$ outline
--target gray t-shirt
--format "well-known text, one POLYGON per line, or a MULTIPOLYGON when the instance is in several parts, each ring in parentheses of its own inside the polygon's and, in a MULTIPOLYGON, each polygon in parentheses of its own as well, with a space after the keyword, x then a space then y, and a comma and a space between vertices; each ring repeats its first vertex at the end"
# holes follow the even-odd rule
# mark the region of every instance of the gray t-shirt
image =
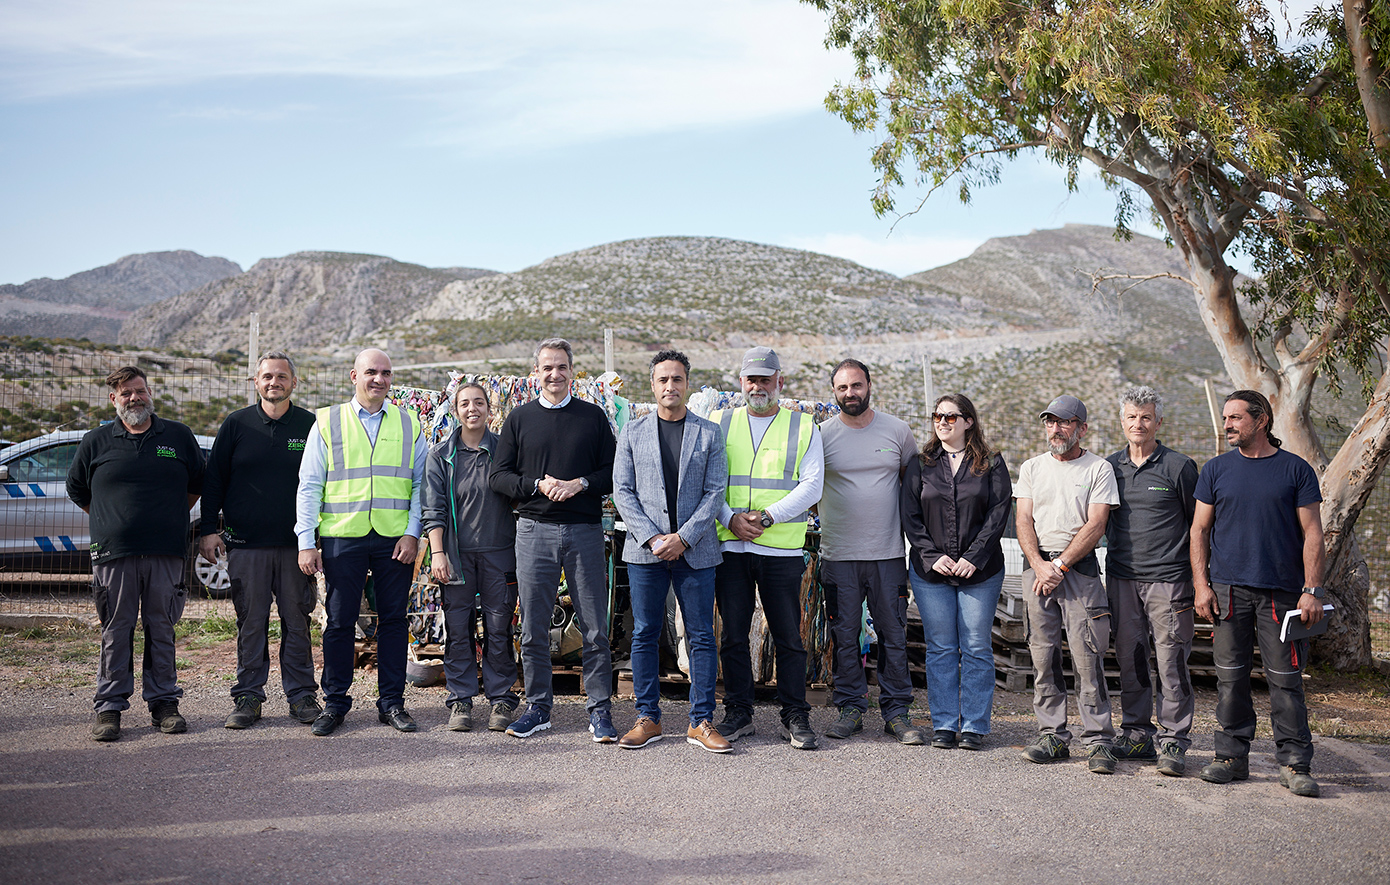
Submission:
POLYGON ((1055 552, 1063 550, 1087 521, 1089 508, 1093 504, 1116 505, 1120 503, 1114 472, 1108 461, 1086 450, 1081 456, 1070 461, 1060 461, 1048 452, 1030 459, 1022 465, 1014 491, 1015 499, 1031 499, 1033 503, 1033 522, 1041 550, 1055 552))
POLYGON ((854 561, 903 559, 905 552, 900 516, 900 479, 902 470, 917 453, 917 444, 911 428, 901 419, 875 410, 870 426, 861 429, 848 426, 837 416, 820 424, 825 456, 825 479, 819 507, 821 522, 821 556, 828 561, 854 561))

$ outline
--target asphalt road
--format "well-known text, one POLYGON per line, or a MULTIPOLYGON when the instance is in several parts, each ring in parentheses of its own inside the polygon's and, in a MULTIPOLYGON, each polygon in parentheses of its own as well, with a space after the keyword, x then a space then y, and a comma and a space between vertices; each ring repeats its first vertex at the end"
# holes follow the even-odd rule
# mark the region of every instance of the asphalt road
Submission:
MULTIPOLYGON (((320 739, 286 716, 283 700, 272 696, 264 721, 244 733, 221 727, 229 706, 222 688, 195 689, 183 702, 191 732, 169 737, 151 727, 141 705, 125 715, 123 740, 105 745, 90 741, 90 687, 59 695, 9 686, 0 693, 0 883, 445 882, 1069 882, 1376 883, 1390 880, 1390 748, 1319 738, 1314 766, 1324 798, 1300 799, 1278 786, 1270 742, 1257 742, 1250 782, 1225 786, 1159 776, 1151 764, 1124 763, 1113 777, 1091 775, 1080 759, 1042 767, 1019 760, 1019 748, 1034 736, 1029 716, 1005 716, 982 753, 897 746, 871 713, 863 734, 814 752, 795 751, 776 737, 776 710, 759 707, 757 733, 723 757, 684 743, 684 705, 667 702, 668 739, 636 752, 590 742, 583 707, 573 697, 556 706, 555 729, 523 741, 482 729, 464 734, 445 731, 441 694, 412 689, 408 702, 423 730, 406 736, 377 723, 370 702, 354 711, 338 734, 320 739)), ((1193 772, 1210 758, 1211 735, 1202 734, 1189 761, 1193 772)), ((632 723, 631 702, 617 702, 619 730, 632 723)), ((821 732, 833 713, 817 709, 812 722, 821 732)))

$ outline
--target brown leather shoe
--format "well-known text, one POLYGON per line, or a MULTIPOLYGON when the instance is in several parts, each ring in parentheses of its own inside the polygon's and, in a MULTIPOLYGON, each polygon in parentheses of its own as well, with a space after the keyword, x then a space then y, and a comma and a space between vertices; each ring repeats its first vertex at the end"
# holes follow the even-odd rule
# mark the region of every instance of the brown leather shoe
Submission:
POLYGON ((714 726, 710 720, 705 720, 697 725, 689 727, 687 734, 687 743, 699 746, 706 751, 714 753, 730 753, 734 746, 714 726))
POLYGON ((632 729, 619 739, 618 746, 627 749, 635 749, 644 747, 655 741, 661 740, 663 736, 660 723, 646 716, 640 716, 632 729))

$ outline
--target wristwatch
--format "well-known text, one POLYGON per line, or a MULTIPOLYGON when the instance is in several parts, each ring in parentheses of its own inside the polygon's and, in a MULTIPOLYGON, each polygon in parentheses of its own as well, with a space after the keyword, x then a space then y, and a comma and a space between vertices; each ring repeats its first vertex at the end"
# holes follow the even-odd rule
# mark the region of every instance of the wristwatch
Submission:
POLYGON ((1326 592, 1324 587, 1320 586, 1306 586, 1302 588, 1302 593, 1311 595, 1318 599, 1324 598, 1326 592))
POLYGON ((763 528, 769 528, 774 524, 774 520, 768 512, 764 510, 762 513, 760 522, 763 528))
POLYGON ((587 491, 590 485, 588 479, 585 477, 580 477, 581 491, 587 491))

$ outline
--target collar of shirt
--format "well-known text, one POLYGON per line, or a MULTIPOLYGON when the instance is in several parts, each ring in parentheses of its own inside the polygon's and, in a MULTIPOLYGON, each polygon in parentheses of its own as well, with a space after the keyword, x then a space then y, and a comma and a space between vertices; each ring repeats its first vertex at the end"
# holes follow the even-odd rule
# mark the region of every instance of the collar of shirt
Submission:
POLYGON ((119 418, 114 421, 113 435, 122 436, 134 439, 141 437, 148 433, 161 430, 163 421, 158 415, 151 415, 151 426, 139 433, 131 433, 119 418))
POLYGON ((543 408, 554 410, 563 408, 569 404, 572 398, 572 394, 567 393, 564 399, 559 404, 552 404, 543 394, 536 399, 543 408))
MULTIPOLYGON (((1161 459, 1162 453, 1166 450, 1161 441, 1155 440, 1155 449, 1144 462, 1140 467, 1158 462, 1161 459)), ((1121 459, 1123 464, 1133 467, 1135 466, 1127 445, 1122 451, 1121 459)))
POLYGON ((279 424, 285 423, 294 408, 292 402, 290 406, 280 418, 272 418, 266 411, 263 403, 258 400, 257 405, 257 411, 263 423, 268 424, 272 423, 279 424))

